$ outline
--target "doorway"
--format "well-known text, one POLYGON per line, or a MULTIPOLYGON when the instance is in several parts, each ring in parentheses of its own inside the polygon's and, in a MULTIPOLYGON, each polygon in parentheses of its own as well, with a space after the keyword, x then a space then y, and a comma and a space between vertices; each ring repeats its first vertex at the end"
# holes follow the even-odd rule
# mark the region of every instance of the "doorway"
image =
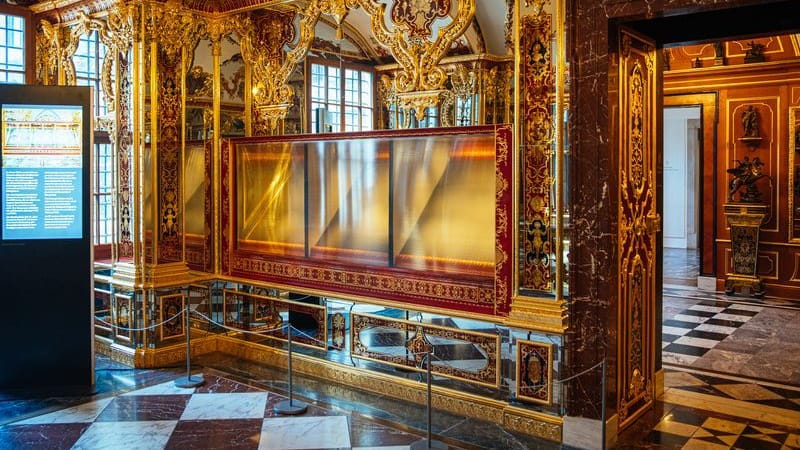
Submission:
POLYGON ((669 193, 663 197, 663 251, 662 255, 663 283, 667 285, 697 286, 699 271, 700 254, 698 245, 700 192, 700 165, 702 161, 702 105, 690 105, 688 106, 665 106, 663 120, 663 168, 664 192, 669 193))
MULTIPOLYGON (((617 395, 621 429, 631 423, 627 418, 647 409, 648 405, 635 403, 643 372, 646 384, 649 373, 637 370, 638 356, 652 348, 656 358, 656 373, 666 364, 696 367, 704 355, 710 355, 703 370, 732 373, 739 367, 732 367, 753 354, 735 361, 727 357, 735 339, 728 339, 762 310, 714 295, 700 300, 697 295, 686 295, 684 304, 676 302, 667 303, 668 288, 675 284, 697 291, 698 279, 723 277, 730 257, 726 243, 717 241, 717 237, 726 234, 723 214, 717 213, 727 194, 725 167, 738 156, 741 132, 737 131, 740 103, 754 102, 755 95, 767 95, 760 92, 744 92, 747 88, 727 84, 719 79, 706 83, 714 90, 702 101, 668 95, 674 92, 689 92, 693 70, 704 68, 701 57, 694 58, 683 73, 681 89, 669 92, 659 78, 652 92, 647 70, 656 66, 656 76, 663 77, 659 65, 666 59, 659 54, 665 45, 689 42, 710 46, 710 64, 716 64, 715 57, 724 65, 725 52, 717 56, 717 47, 742 35, 744 28, 729 27, 727 21, 711 21, 715 27, 691 27, 682 22, 702 21, 722 12, 709 13, 649 20, 621 25, 616 36, 618 70, 612 79, 610 111, 614 111, 615 127, 620 178, 619 236, 620 264, 617 354, 623 362, 617 372, 617 384, 629 390, 617 395), (645 260, 627 251, 631 243, 644 241, 660 230, 653 252, 658 265, 652 297, 646 289, 634 290, 649 275, 645 260), (657 206, 650 210, 649 198, 638 194, 649 188, 645 179, 650 162, 651 157, 658 168, 655 182, 657 206), (649 325, 647 312, 652 305, 657 313, 654 338, 637 332, 649 325), (648 121, 648 115, 654 106, 661 115, 661 123, 648 121), (717 124, 716 111, 723 110, 724 125, 717 124), (689 36, 687 30, 703 30, 699 36, 689 36), (659 230, 650 225, 660 221, 663 228, 659 230), (656 147, 649 146, 655 134, 656 147), (723 92, 723 100, 718 103, 719 92, 723 92), (679 356, 670 362, 667 356, 679 356)), ((764 35, 760 29, 747 32, 764 35)))

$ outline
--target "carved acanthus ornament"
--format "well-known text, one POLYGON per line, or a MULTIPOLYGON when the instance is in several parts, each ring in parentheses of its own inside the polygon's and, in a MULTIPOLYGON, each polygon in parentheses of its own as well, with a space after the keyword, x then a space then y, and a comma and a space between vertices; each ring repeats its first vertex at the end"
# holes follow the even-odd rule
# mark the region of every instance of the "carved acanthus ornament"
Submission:
POLYGON ((122 6, 112 10, 105 20, 90 17, 84 12, 78 12, 78 23, 72 30, 72 35, 76 41, 83 35, 97 30, 99 40, 108 48, 107 56, 103 60, 100 77, 105 103, 109 112, 115 111, 115 91, 113 81, 114 54, 126 53, 131 45, 133 37, 133 24, 131 7, 122 6))
POLYGON ((37 38, 37 73, 41 84, 48 85, 58 84, 63 85, 76 85, 75 69, 71 59, 78 46, 78 37, 72 33, 70 28, 56 24, 53 24, 46 20, 42 20, 37 38), (55 69, 55 73, 47 69, 55 69))
POLYGON ((451 0, 401 0, 394 3, 390 12, 392 28, 385 21, 387 5, 376 0, 357 0, 358 4, 370 15, 373 34, 380 43, 390 49, 391 53, 403 69, 396 74, 394 82, 398 97, 398 106, 406 111, 408 117, 413 109, 418 120, 424 118, 424 108, 437 106, 447 78, 446 72, 438 64, 453 42, 465 32, 475 14, 475 0, 459 1, 457 13, 452 21, 438 29, 433 40, 432 24, 438 18, 450 17, 451 9, 451 0))
POLYGON ((147 8, 145 22, 146 35, 157 42, 165 57, 171 60, 180 57, 183 48, 193 48, 199 39, 203 25, 202 19, 189 10, 169 5, 160 6, 151 5, 147 8))

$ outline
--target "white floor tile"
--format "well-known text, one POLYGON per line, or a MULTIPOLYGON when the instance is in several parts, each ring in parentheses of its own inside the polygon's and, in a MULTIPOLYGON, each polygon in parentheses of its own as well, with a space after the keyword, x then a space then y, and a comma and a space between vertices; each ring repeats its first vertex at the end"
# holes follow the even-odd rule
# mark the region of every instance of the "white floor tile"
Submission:
POLYGON ((697 304, 690 307, 689 310, 711 312, 718 313, 724 310, 726 308, 722 307, 717 307, 713 306, 701 305, 697 304))
POLYGON ((264 418, 268 393, 264 392, 254 393, 228 393, 206 394, 194 394, 190 399, 182 415, 181 420, 229 419, 251 419, 264 418))
POLYGON ((259 445, 259 450, 293 450, 350 447, 350 441, 348 421, 346 416, 323 416, 321 417, 300 417, 268 418, 264 420, 259 445))
POLYGON ((28 419, 15 423, 15 425, 30 424, 78 423, 89 423, 93 422, 114 398, 106 398, 57 411, 28 419))
POLYGON ((705 317, 694 316, 688 315, 678 314, 674 316, 674 320, 676 320, 685 322, 698 323, 702 323, 704 322, 709 318, 705 317))
POLYGON ((717 325, 703 324, 698 325, 695 330, 710 332, 727 334, 731 334, 737 330, 737 328, 717 325))
POLYGON ((698 338, 694 337, 682 336, 674 341, 674 343, 683 345, 687 345, 697 347, 708 348, 712 348, 717 345, 720 341, 708 339, 698 338))
POLYGON ((195 392, 195 388, 180 388, 175 386, 174 381, 171 381, 140 389, 123 394, 124 396, 137 395, 172 395, 191 394, 195 392))
POLYGON ((731 309, 745 310, 748 311, 759 312, 763 310, 764 308, 760 306, 754 305, 738 304, 734 304, 729 307, 731 309))
POLYGON ((666 334, 677 335, 682 336, 691 331, 693 330, 691 329, 683 328, 668 326, 662 326, 662 330, 664 334, 666 334))
POLYGON ((164 448, 178 421, 142 421, 140 422, 98 422, 91 425, 81 436, 72 448, 74 450, 90 449, 95 450, 116 450, 120 449, 133 450, 148 450, 164 448))
POLYGON ((679 365, 690 365, 695 362, 699 358, 696 356, 692 356, 669 352, 662 352, 662 361, 663 363, 679 365))

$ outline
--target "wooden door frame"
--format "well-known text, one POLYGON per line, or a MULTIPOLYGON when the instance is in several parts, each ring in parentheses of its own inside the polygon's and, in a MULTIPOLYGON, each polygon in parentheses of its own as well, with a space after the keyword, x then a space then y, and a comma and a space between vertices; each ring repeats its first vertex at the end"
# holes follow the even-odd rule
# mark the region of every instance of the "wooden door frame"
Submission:
POLYGON ((718 92, 676 93, 668 93, 662 88, 663 108, 697 106, 701 107, 701 124, 703 132, 701 146, 701 156, 698 160, 699 164, 700 181, 699 185, 701 204, 713 206, 701 208, 698 235, 698 246, 701 250, 700 267, 699 275, 716 277, 716 189, 717 183, 715 165, 717 148, 718 98, 718 92))

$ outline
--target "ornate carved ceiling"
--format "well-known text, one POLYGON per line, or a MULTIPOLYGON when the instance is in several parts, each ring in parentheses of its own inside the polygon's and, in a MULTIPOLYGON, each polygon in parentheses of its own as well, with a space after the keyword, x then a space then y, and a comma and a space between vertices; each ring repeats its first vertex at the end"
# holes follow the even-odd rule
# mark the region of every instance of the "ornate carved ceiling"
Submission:
MULTIPOLYGON (((509 19, 508 8, 509 0, 476 1, 478 7, 474 18, 462 36, 453 43, 448 54, 480 54, 487 53, 499 56, 507 55, 510 49, 506 49, 506 23, 509 19), (488 7, 487 2, 493 5, 488 7)), ((360 7, 349 10, 341 26, 348 44, 335 38, 327 41, 335 47, 344 48, 352 44, 358 46, 361 56, 376 63, 384 63, 392 61, 387 48, 381 46, 373 36, 370 18, 360 7)), ((54 23, 71 21, 77 18, 75 11, 84 11, 91 13, 105 9, 117 2, 113 0, 0 0, 12 4, 27 6, 39 17, 54 23)), ((304 4, 304 0, 179 0, 172 2, 206 15, 227 14, 263 8, 285 8, 288 3, 304 4)), ((459 0, 438 0, 438 2, 451 2, 450 17, 431 17, 430 24, 425 25, 435 27, 442 22, 452 18, 458 10, 459 0)), ((338 28, 332 19, 328 18, 319 27, 338 28)), ((386 10, 393 10, 394 2, 390 0, 386 10)), ((323 30, 319 30, 321 35, 328 34, 323 30)))

